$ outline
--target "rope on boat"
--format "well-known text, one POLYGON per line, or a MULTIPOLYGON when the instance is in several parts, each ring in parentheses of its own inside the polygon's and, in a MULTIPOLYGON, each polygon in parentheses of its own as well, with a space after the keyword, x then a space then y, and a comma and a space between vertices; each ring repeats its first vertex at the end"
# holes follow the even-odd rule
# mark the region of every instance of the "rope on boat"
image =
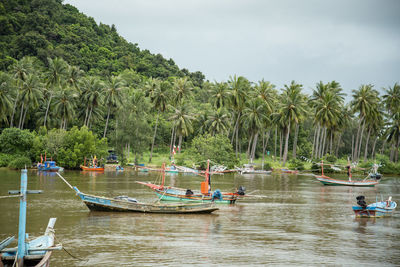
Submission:
MULTIPOLYGON (((62 249, 69 255, 73 258, 83 261, 86 261, 87 263, 88 259, 79 258, 79 257, 73 255, 73 254, 66 250, 64 246, 62 245, 62 249)), ((63 244, 57 239, 55 235, 54 234, 54 238, 59 244, 63 244)))
POLYGON ((5 198, 6 198, 21 197, 22 195, 23 194, 20 194, 16 195, 4 196, 0 196, 0 199, 5 198))

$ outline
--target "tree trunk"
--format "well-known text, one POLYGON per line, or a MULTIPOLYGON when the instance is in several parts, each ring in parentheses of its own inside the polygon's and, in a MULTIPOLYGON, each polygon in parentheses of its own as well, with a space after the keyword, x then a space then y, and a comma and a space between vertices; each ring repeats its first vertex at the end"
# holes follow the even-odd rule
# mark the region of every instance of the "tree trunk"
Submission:
POLYGON ((106 136, 108 124, 110 114, 111 106, 111 104, 108 109, 107 117, 104 131, 103 138, 107 137, 106 136))
POLYGON ((333 155, 333 131, 331 128, 330 137, 330 155, 333 155))
POLYGON ((358 151, 359 137, 360 132, 361 128, 361 123, 362 125, 363 118, 361 117, 359 122, 356 138, 354 150, 354 158, 352 159, 357 160, 358 151))
POLYGON ((259 136, 258 132, 256 132, 253 139, 253 145, 251 153, 251 161, 252 163, 255 158, 256 146, 257 148, 258 134, 259 136))
POLYGON ((321 129, 319 128, 321 128, 319 124, 318 123, 317 134, 317 135, 315 143, 315 157, 318 158, 319 158, 319 145, 320 133, 321 129))
POLYGON ((368 153, 368 146, 371 130, 371 128, 369 128, 366 141, 364 155, 364 162, 366 162, 368 153))
POLYGON ((377 136, 374 141, 372 150, 371 154, 374 160, 375 160, 375 149, 378 138, 378 136, 377 136))
POLYGON ((335 154, 336 157, 338 157, 338 153, 340 146, 342 134, 341 132, 337 138, 338 139, 337 142, 335 154))
POLYGON ((249 140, 248 141, 248 146, 246 154, 249 160, 251 159, 250 150, 251 144, 253 137, 253 132, 250 136, 249 140))
POLYGON ((296 123, 295 131, 295 135, 293 145, 293 154, 292 154, 294 159, 296 158, 297 154, 297 143, 298 137, 299 125, 300 124, 296 123))
POLYGON ((281 129, 280 134, 280 153, 279 151, 280 157, 279 162, 281 165, 282 159, 282 149, 283 137, 283 133, 281 129))
POLYGON ((392 139, 392 142, 390 152, 390 159, 389 157, 390 161, 394 162, 393 161, 394 153, 394 142, 392 139))
POLYGON ((238 117, 235 121, 235 122, 232 134, 231 141, 232 146, 234 144, 234 140, 236 132, 236 128, 238 123, 238 117))
POLYGON ((321 158, 322 156, 323 143, 324 137, 324 127, 321 127, 320 140, 319 139, 318 149, 318 153, 317 151, 318 158, 321 158))
POLYGON ((22 104, 20 118, 18 126, 19 130, 21 127, 22 119, 24 111, 24 101, 22 104))
POLYGON ((92 113, 93 107, 91 107, 89 113, 87 123, 87 127, 90 128, 90 122, 92 113))
POLYGON ((87 126, 87 122, 89 109, 89 106, 87 106, 85 114, 84 126, 87 126))
POLYGON ((26 115, 29 109, 29 107, 28 105, 25 109, 23 118, 21 126, 21 130, 22 128, 23 130, 24 126, 26 115))
POLYGON ((276 161, 277 151, 277 133, 278 135, 277 130, 277 125, 275 128, 275 137, 274 152, 274 161, 276 161))
POLYGON ((152 143, 150 155, 149 159, 149 163, 150 163, 152 159, 152 155, 155 141, 157 129, 159 116, 159 110, 157 113, 156 123, 155 127, 154 132, 152 143))
POLYGON ((354 133, 352 136, 352 144, 351 148, 352 154, 352 161, 354 161, 354 133))
POLYGON ((46 125, 48 114, 49 109, 52 98, 52 94, 50 92, 50 95, 46 110, 45 115, 44 121, 44 125, 42 125, 46 127, 46 125))
POLYGON ((323 157, 325 154, 326 143, 327 137, 327 129, 328 128, 324 127, 323 132, 323 137, 321 141, 322 141, 321 150, 321 154, 320 154, 321 156, 319 157, 323 157))
POLYGON ((265 132, 263 132, 263 146, 262 151, 263 155, 262 160, 262 169, 264 169, 265 154, 269 139, 270 135, 270 131, 268 131, 267 134, 266 138, 264 138, 265 132))
POLYGON ((312 145, 311 160, 314 156, 315 144, 316 140, 317 130, 316 128, 314 131, 313 141, 312 145))
POLYGON ((175 130, 175 126, 173 126, 172 129, 171 135, 170 150, 170 157, 172 156, 173 146, 173 139, 175 130))
MULTIPOLYGON (((236 157, 237 157, 239 149, 239 126, 240 112, 238 115, 238 118, 236 130, 236 157)), ((241 158, 241 156, 239 153, 239 158, 241 158)))
POLYGON ((395 153, 395 161, 397 164, 398 160, 398 154, 400 143, 400 139, 398 135, 397 140, 397 141, 395 153))
POLYGON ((360 157, 361 151, 362 146, 363 134, 365 127, 365 119, 362 126, 359 142, 359 145, 357 157, 357 161, 358 161, 360 157))
POLYGON ((178 149, 179 149, 178 152, 179 154, 181 151, 182 137, 184 136, 180 135, 179 136, 178 149))
POLYGON ((284 151, 283 160, 283 166, 285 166, 287 158, 288 150, 288 146, 290 131, 290 123, 291 125, 290 120, 287 128, 286 138, 284 151))
MULTIPOLYGON (((13 127, 14 117, 16 110, 18 100, 19 96, 19 89, 17 92, 17 95, 14 102, 13 110, 11 118, 10 127, 11 128, 13 127)), ((18 87, 19 87, 18 83, 17 86, 18 87)))

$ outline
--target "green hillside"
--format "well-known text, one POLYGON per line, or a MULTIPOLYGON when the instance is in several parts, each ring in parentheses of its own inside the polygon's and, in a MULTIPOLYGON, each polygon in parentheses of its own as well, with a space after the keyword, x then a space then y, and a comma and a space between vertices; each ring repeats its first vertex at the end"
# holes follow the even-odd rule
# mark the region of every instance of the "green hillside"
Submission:
POLYGON ((26 56, 34 56, 38 58, 46 65, 48 57, 52 58, 61 57, 71 65, 78 66, 87 73, 91 75, 105 75, 116 74, 126 69, 132 69, 145 76, 164 78, 175 76, 179 77, 190 76, 200 83, 205 77, 200 73, 190 73, 185 69, 180 69, 172 59, 167 60, 160 54, 155 55, 146 50, 141 50, 138 45, 127 42, 124 38, 119 35, 114 25, 97 24, 94 19, 83 14, 70 4, 62 4, 62 0, 0 0, 0 69, 5 70, 14 62, 26 56))

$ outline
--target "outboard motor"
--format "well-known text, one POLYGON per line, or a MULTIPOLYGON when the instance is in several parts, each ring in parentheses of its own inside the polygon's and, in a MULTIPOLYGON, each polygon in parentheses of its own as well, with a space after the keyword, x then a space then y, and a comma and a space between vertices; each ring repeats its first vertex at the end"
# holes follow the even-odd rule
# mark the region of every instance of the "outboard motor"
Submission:
POLYGON ((245 190, 247 189, 243 186, 239 186, 237 193, 237 194, 241 195, 245 195, 245 190))
POLYGON ((188 189, 186 191, 186 196, 190 196, 194 194, 192 190, 188 189))
POLYGON ((356 197, 357 201, 357 204, 363 208, 364 210, 367 206, 365 199, 365 196, 358 196, 356 197))
POLYGON ((380 173, 376 173, 375 175, 375 179, 378 180, 380 180, 382 176, 380 173))

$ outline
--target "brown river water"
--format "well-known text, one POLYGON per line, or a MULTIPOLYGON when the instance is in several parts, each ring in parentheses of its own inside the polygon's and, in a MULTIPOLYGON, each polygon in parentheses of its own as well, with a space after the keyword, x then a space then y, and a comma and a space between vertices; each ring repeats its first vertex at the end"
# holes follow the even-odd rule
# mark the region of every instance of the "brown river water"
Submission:
MULTIPOLYGON (((42 194, 28 195, 27 232, 32 238, 43 233, 50 217, 58 217, 55 227, 57 240, 74 258, 64 251, 55 251, 51 259, 52 266, 179 266, 187 265, 238 266, 292 265, 297 266, 335 265, 356 266, 400 266, 400 207, 396 210, 392 217, 372 219, 356 219, 351 208, 356 202, 356 196, 365 194, 367 203, 390 196, 400 205, 400 178, 384 176, 379 186, 369 188, 338 186, 325 186, 309 175, 272 174, 267 176, 230 174, 212 176, 212 188, 230 191, 245 185, 247 193, 263 197, 239 201, 234 205, 217 205, 220 209, 212 214, 196 215, 178 215, 104 212, 90 212, 75 194, 58 176, 41 174, 28 170, 28 190, 43 190, 42 194)), ((156 195, 148 188, 134 181, 154 181, 160 177, 158 173, 139 173, 134 171, 108 172, 100 174, 66 171, 61 174, 72 184, 85 193, 111 197, 121 195, 127 195, 144 202, 156 201, 156 195)), ((15 198, 0 199, 0 240, 18 233, 18 216, 19 200, 15 198)), ((199 189, 202 177, 188 174, 171 174, 166 176, 166 183, 182 188, 199 189)), ((0 169, 0 196, 6 196, 9 190, 20 189, 20 172, 0 169)))

